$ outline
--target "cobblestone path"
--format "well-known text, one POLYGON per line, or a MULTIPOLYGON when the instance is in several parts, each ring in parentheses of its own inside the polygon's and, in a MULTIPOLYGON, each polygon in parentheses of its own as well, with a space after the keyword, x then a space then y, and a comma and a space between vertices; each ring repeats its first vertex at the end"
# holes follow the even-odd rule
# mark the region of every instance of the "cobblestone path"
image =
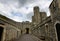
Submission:
POLYGON ((18 39, 14 41, 42 41, 40 39, 34 36, 29 34, 24 34, 26 35, 23 35, 18 39))

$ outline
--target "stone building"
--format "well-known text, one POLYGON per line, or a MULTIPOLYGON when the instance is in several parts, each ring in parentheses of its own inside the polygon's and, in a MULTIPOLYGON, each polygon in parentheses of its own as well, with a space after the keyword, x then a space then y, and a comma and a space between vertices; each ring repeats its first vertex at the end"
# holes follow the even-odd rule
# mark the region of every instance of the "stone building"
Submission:
POLYGON ((20 36, 21 32, 20 34, 20 29, 18 29, 18 27, 16 23, 18 23, 2 15, 0 15, 0 41, 7 41, 11 40, 16 39, 20 36))
POLYGON ((32 22, 27 22, 29 21, 23 22, 16 22, 4 16, 0 15, 0 28, 1 32, 0 33, 0 38, 1 40, 0 41, 2 40, 2 41, 6 40, 4 41, 7 41, 18 38, 20 35, 25 34, 33 34, 34 35, 43 41, 60 41, 60 30, 59 32, 60 28, 60 2, 59 4, 60 0, 53 0, 49 7, 50 11, 50 16, 46 16, 48 15, 44 12, 40 12, 39 9, 38 5, 37 7, 36 5, 33 10, 34 10, 34 16, 32 16, 32 22))
MULTIPOLYGON (((47 17, 46 14, 44 14, 45 13, 41 14, 40 12, 40 15, 44 15, 43 14, 45 15, 44 16, 40 16, 41 19, 40 21, 42 22, 38 22, 40 23, 34 26, 33 24, 32 29, 32 34, 36 36, 42 40, 45 41, 60 41, 60 0, 53 0, 49 7, 50 11, 50 16, 47 17)), ((32 18, 33 18, 33 17, 32 16, 32 18)))
POLYGON ((25 34, 31 34, 31 23, 29 21, 23 22, 16 22, 0 14, 0 31, 1 29, 0 34, 0 41, 12 41, 20 37, 20 35, 25 34))
POLYGON ((31 32, 31 23, 28 21, 24 22, 21 22, 21 28, 20 26, 22 33, 23 34, 30 34, 31 32))

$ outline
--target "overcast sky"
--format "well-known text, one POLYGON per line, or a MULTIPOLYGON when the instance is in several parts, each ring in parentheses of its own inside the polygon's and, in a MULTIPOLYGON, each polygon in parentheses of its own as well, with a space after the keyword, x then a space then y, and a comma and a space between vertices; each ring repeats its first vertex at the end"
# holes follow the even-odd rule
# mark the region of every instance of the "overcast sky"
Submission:
POLYGON ((48 8, 50 4, 52 1, 53 0, 0 0, 0 14, 4 15, 5 16, 18 22, 27 21, 31 21, 31 16, 33 16, 33 7, 35 6, 39 6, 40 10, 41 11, 45 11, 49 17, 50 13, 49 15, 49 9, 48 8))

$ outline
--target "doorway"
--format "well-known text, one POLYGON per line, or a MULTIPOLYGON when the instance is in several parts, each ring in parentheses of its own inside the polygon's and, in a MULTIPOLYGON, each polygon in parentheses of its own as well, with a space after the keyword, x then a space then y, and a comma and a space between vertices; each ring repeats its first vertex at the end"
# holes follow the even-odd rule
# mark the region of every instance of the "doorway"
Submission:
POLYGON ((58 39, 58 41, 60 41, 60 24, 58 23, 57 22, 56 27, 58 39))
POLYGON ((0 41, 2 40, 3 32, 4 28, 2 27, 0 27, 0 41))
POLYGON ((29 28, 26 28, 26 34, 29 34, 29 28))

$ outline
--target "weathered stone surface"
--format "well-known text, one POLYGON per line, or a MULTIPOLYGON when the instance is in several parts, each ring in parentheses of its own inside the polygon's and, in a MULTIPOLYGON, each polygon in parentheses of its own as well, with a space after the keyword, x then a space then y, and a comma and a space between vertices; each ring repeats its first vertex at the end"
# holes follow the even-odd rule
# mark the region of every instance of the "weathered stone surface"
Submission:
POLYGON ((43 41, 33 35, 27 34, 23 34, 25 35, 21 35, 19 39, 15 40, 18 41, 43 41))

